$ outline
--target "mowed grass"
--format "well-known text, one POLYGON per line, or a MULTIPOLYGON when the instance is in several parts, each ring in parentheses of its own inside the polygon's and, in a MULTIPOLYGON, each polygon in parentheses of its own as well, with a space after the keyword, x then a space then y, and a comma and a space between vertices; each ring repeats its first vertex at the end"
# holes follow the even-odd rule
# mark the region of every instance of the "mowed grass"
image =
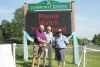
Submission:
MULTIPOLYGON (((31 67, 32 63, 32 56, 33 46, 31 45, 30 44, 28 49, 29 51, 29 56, 28 61, 24 61, 23 58, 23 48, 18 46, 16 49, 16 63, 17 67, 31 67)), ((88 51, 86 55, 87 57, 86 63, 86 67, 100 67, 100 52, 90 51, 88 51)), ((73 53, 71 49, 71 51, 69 50, 67 51, 66 52, 66 63, 65 67, 78 67, 77 65, 73 63, 73 53)), ((54 49, 52 55, 53 53, 52 57, 53 55, 52 60, 52 67, 57 67, 57 62, 55 60, 55 54, 54 49)), ((83 56, 82 59, 81 66, 80 67, 83 67, 83 56)), ((42 58, 41 56, 41 61, 40 65, 42 65, 42 58)), ((80 54, 81 57, 82 52, 80 51, 79 55, 80 54)), ((47 65, 48 65, 48 58, 46 64, 47 65)), ((37 61, 35 65, 37 67, 37 61)), ((49 66, 45 66, 47 67, 49 66)))

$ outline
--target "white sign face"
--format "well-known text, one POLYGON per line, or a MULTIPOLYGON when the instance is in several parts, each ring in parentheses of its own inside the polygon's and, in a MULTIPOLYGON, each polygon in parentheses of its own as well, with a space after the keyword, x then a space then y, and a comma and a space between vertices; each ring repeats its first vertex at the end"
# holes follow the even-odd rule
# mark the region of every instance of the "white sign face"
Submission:
POLYGON ((0 67, 16 67, 14 61, 13 57, 12 52, 11 44, 0 44, 0 67))

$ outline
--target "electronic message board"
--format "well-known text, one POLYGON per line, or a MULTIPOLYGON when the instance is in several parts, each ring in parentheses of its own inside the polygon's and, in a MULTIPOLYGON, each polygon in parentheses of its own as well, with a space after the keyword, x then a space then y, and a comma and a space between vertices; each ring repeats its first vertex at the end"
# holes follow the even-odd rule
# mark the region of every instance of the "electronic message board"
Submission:
POLYGON ((34 35, 35 31, 39 29, 39 25, 44 25, 45 26, 45 30, 47 26, 51 26, 52 27, 52 31, 54 34, 55 36, 57 31, 60 27, 62 30, 64 35, 70 35, 72 32, 71 27, 72 29, 71 22, 71 11, 67 11, 65 10, 63 11, 28 11, 26 16, 26 20, 25 27, 26 31, 31 35, 34 35))

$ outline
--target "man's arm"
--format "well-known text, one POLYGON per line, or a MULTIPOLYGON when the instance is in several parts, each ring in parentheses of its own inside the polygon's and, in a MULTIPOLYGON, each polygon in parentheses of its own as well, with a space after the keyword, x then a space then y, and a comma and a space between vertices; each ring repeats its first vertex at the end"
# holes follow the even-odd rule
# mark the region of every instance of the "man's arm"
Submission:
POLYGON ((48 44, 49 43, 45 40, 43 40, 39 37, 37 37, 37 39, 39 42, 48 44))
POLYGON ((68 40, 74 35, 72 34, 68 37, 67 38, 68 40))
POLYGON ((70 42, 69 41, 67 37, 65 35, 64 38, 63 38, 66 43, 66 44, 70 42))

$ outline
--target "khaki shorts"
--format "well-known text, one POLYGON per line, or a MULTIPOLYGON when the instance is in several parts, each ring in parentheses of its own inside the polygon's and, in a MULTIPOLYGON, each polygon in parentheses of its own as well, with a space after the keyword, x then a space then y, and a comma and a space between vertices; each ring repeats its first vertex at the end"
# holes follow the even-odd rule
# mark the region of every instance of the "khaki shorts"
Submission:
POLYGON ((33 48, 33 54, 37 56, 38 55, 42 56, 40 55, 43 53, 44 49, 44 47, 39 45, 34 45, 33 48))

